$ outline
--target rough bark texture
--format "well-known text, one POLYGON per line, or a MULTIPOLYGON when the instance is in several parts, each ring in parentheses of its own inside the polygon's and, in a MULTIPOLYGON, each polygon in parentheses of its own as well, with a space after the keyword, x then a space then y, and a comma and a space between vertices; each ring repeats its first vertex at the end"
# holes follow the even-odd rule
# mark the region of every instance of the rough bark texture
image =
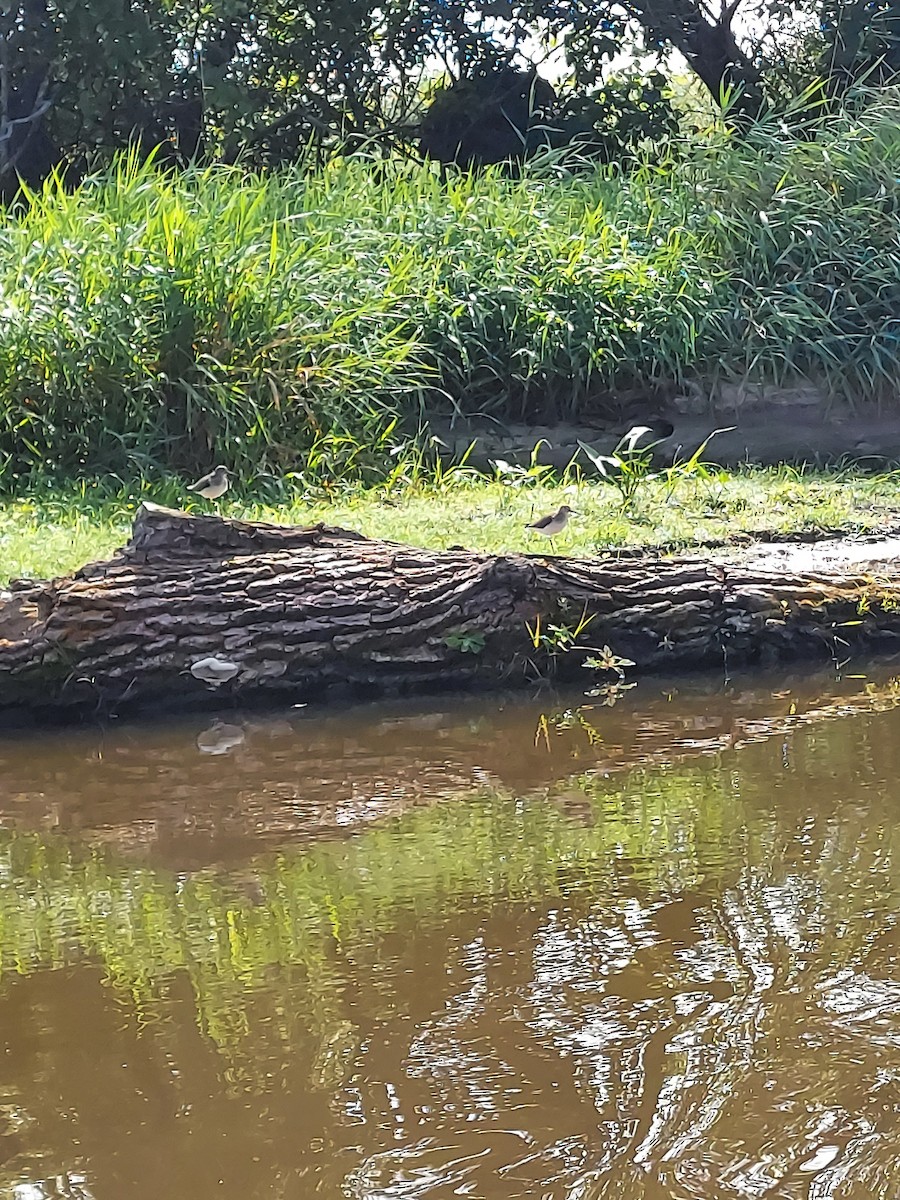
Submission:
POLYGON ((324 526, 282 527, 185 514, 146 505, 137 513, 131 542, 109 562, 88 565, 72 577, 49 582, 16 581, 0 599, 0 719, 32 714, 221 708, 225 703, 318 701, 329 695, 376 694, 507 683, 576 675, 588 682, 583 660, 604 646, 637 664, 629 673, 805 656, 845 658, 851 650, 900 642, 900 577, 893 541, 886 552, 824 554, 821 572, 808 548, 800 571, 758 554, 752 561, 633 554, 580 561, 549 555, 488 556, 461 550, 432 551, 364 538, 352 532, 324 526), (235 678, 216 688, 193 677, 190 667, 210 655, 236 666, 235 678), (590 618, 572 647, 566 634, 590 618))

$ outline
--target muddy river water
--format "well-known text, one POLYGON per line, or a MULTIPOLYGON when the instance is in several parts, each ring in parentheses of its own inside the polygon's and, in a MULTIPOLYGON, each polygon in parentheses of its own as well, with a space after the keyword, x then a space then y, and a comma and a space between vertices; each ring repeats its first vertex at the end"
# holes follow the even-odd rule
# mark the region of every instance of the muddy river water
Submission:
POLYGON ((57 732, 0 742, 0 1193, 3 1200, 306 1200, 526 1200, 726 1200, 741 1197, 872 1199, 900 1192, 900 668, 882 667, 863 677, 828 673, 644 682, 622 695, 442 700, 355 710, 57 732))

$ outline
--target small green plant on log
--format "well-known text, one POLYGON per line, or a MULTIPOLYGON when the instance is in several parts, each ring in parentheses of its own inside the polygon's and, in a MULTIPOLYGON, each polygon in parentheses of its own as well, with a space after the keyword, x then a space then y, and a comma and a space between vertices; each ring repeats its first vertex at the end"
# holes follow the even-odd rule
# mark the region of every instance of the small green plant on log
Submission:
POLYGON ((626 691, 637 685, 625 682, 625 669, 635 665, 634 661, 614 653, 608 645, 604 645, 596 654, 586 659, 582 665, 589 670, 615 673, 616 679, 589 690, 586 695, 598 699, 605 706, 612 707, 620 700, 626 691))
MULTIPOLYGON (((594 614, 587 614, 586 607, 574 623, 545 620, 540 613, 536 614, 534 625, 526 621, 525 626, 533 648, 543 655, 543 667, 532 658, 528 660, 540 679, 546 679, 555 675, 559 658, 574 651, 579 653, 592 651, 596 648, 577 644, 579 638, 594 619, 594 614)), ((560 605, 561 610, 565 612, 565 605, 560 605)))
POLYGON ((478 655, 484 651, 486 640, 482 632, 460 629, 447 634, 443 639, 445 645, 450 649, 464 653, 478 655))
POLYGON ((614 653, 608 645, 597 647, 578 645, 578 640, 594 619, 594 614, 588 614, 585 607, 575 624, 547 622, 544 627, 541 616, 537 614, 534 626, 526 622, 526 626, 534 648, 554 657, 576 650, 591 652, 591 656, 585 659, 583 666, 591 670, 615 672, 620 681, 624 680, 625 668, 635 665, 634 661, 614 653))
POLYGON ((604 645, 595 655, 585 660, 584 666, 589 669, 615 672, 620 679, 624 679, 625 671, 624 669, 635 665, 634 661, 615 654, 608 645, 604 645))
POLYGON ((874 615, 879 612, 884 613, 896 612, 900 606, 900 598, 876 586, 871 590, 867 588, 862 591, 857 602, 857 612, 860 617, 866 617, 874 615))
MULTIPOLYGON (((534 648, 544 652, 552 657, 569 652, 575 648, 577 640, 594 618, 593 614, 588 615, 585 608, 575 625, 548 622, 543 626, 540 613, 536 615, 534 627, 526 621, 526 626, 534 648)), ((580 649, 591 649, 585 647, 580 649)))

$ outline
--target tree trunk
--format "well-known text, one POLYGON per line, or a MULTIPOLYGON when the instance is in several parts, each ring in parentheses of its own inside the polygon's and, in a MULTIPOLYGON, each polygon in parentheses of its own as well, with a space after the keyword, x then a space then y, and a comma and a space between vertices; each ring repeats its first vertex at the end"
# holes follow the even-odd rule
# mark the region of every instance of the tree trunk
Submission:
POLYGON ((291 703, 351 695, 372 695, 577 677, 587 684, 619 677, 611 656, 634 661, 626 673, 717 666, 798 656, 846 658, 852 649, 900 644, 900 589, 895 542, 859 553, 858 543, 832 543, 829 550, 803 548, 800 568, 747 553, 671 559, 636 553, 582 560, 546 555, 489 556, 458 549, 438 551, 379 541, 329 526, 284 527, 185 514, 145 504, 137 514, 130 543, 110 561, 89 565, 71 577, 50 582, 16 581, 0 597, 0 718, 104 712, 166 712, 258 703, 291 703), (584 660, 606 656, 610 670, 589 675, 584 660), (221 676, 210 682, 209 658, 221 676))
POLYGON ((729 114, 735 121, 747 123, 759 118, 765 106, 765 95, 760 72, 738 43, 732 27, 732 22, 741 0, 722 0, 718 17, 711 15, 711 6, 703 6, 696 0, 679 0, 674 4, 669 0, 632 0, 629 8, 655 41, 662 37, 683 54, 689 65, 707 89, 714 103, 721 106, 723 97, 728 95, 730 103, 729 114))
POLYGON ((735 120, 751 122, 760 116, 765 106, 765 99, 760 76, 739 47, 730 26, 723 21, 713 24, 700 19, 681 41, 678 47, 685 55, 690 65, 707 89, 714 103, 721 106, 724 97, 728 96, 730 103, 729 113, 735 120))

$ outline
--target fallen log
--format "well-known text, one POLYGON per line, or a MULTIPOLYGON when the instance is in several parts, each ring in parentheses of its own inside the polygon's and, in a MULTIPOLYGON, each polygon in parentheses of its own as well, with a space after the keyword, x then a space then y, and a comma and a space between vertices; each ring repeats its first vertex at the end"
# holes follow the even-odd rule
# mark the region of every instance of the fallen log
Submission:
POLYGON ((286 527, 181 513, 146 504, 137 513, 131 539, 114 557, 52 582, 14 581, 0 597, 0 718, 9 721, 27 712, 35 716, 215 709, 235 704, 290 703, 579 677, 588 683, 587 662, 602 680, 643 672, 809 657, 843 659, 860 650, 900 646, 900 544, 894 539, 797 547, 663 558, 651 553, 583 559, 534 554, 486 555, 461 549, 429 550, 378 540, 324 525, 286 527))

